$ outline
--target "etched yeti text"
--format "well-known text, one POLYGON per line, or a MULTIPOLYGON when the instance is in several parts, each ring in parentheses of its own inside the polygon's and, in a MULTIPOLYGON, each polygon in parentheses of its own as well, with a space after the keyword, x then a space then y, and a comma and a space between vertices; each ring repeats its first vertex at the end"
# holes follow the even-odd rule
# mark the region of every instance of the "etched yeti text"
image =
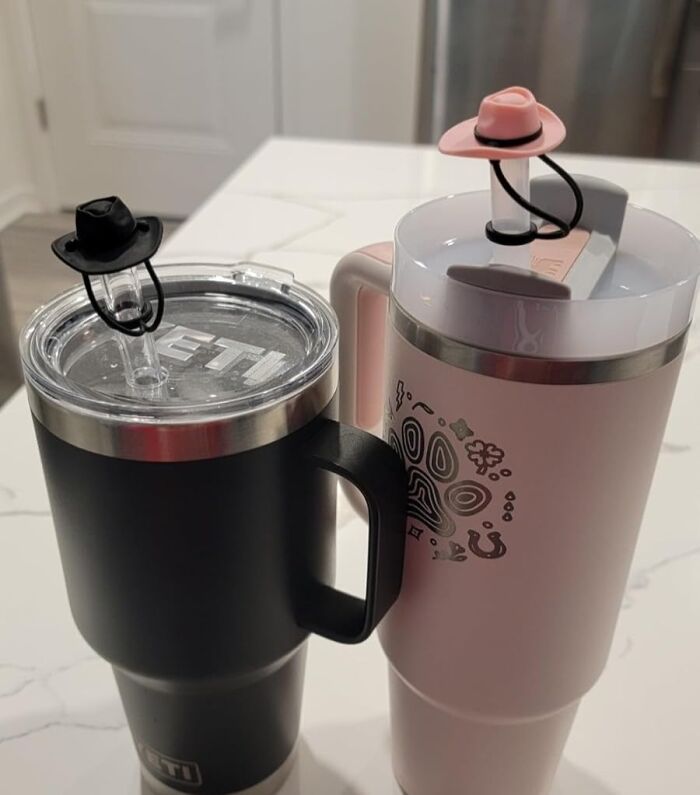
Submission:
POLYGON ((181 784, 186 784, 192 787, 199 787, 203 784, 200 768, 196 762, 180 760, 160 753, 152 748, 139 742, 137 746, 142 761, 145 766, 152 774, 158 778, 181 784))
POLYGON ((219 353, 214 353, 204 365, 206 369, 219 373, 225 372, 241 362, 247 361, 250 366, 241 374, 247 385, 255 385, 265 381, 283 367, 284 353, 273 350, 266 351, 264 348, 224 337, 215 338, 215 335, 178 325, 174 326, 164 323, 160 327, 170 329, 155 342, 158 352, 163 356, 182 362, 188 362, 199 349, 206 346, 222 349, 219 353))
MULTIPOLYGON (((197 350, 204 344, 208 343, 215 339, 214 335, 202 332, 178 325, 169 330, 157 340, 156 345, 159 354, 183 362, 189 361, 197 350)), ((166 324, 162 323, 160 328, 165 328, 166 324)))

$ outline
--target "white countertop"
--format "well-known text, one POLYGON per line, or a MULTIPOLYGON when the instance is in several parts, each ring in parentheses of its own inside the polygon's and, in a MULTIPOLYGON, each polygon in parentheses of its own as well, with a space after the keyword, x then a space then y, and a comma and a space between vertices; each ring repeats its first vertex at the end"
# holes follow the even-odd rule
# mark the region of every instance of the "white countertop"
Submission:
MULTIPOLYGON (((700 329, 692 333, 608 666, 602 678, 582 704, 552 795, 696 795, 700 790, 700 458, 700 329)), ((95 656, 79 635, 70 616, 44 485, 25 396, 22 390, 0 412, 0 792, 16 795, 136 795, 139 791, 138 767, 109 665, 95 656)), ((331 269, 341 254, 365 244, 390 238, 397 219, 416 204, 444 193, 486 188, 489 176, 482 163, 442 157, 429 148, 348 144, 276 139, 267 143, 168 241, 163 258, 252 259, 292 270, 303 281, 326 294, 331 269)), ((300 759, 281 793, 287 795, 385 795, 399 792, 390 770, 385 664, 376 639, 354 648, 312 638, 307 673, 300 759)), ((571 171, 601 176, 628 188, 632 200, 669 215, 700 235, 700 167, 647 161, 564 156, 558 159, 571 171)), ((364 538, 363 526, 341 501, 339 540, 339 584, 355 590, 362 581, 364 538)))

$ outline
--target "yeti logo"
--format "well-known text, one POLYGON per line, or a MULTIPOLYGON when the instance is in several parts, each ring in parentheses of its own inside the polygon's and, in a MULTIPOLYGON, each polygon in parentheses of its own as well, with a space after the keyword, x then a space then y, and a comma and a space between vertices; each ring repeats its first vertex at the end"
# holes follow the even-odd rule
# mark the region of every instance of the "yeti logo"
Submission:
POLYGON ((236 365, 244 363, 250 366, 241 374, 247 385, 261 384, 280 369, 286 354, 273 350, 266 350, 261 347, 222 337, 217 338, 211 334, 182 326, 162 323, 160 329, 168 329, 155 343, 160 355, 183 362, 189 361, 202 346, 213 346, 222 350, 210 358, 203 367, 221 374, 236 365))
POLYGON ((138 743, 138 749, 141 760, 146 767, 156 778, 192 787, 200 787, 203 783, 198 763, 180 760, 164 755, 141 743, 138 743))

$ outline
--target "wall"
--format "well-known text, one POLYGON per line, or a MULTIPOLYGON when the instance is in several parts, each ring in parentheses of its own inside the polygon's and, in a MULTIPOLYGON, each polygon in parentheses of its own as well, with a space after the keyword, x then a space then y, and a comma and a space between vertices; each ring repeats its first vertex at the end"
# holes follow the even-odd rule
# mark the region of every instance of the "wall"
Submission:
POLYGON ((415 141, 422 14, 423 0, 282 0, 280 4, 280 81, 282 86, 281 129, 282 134, 314 137, 349 138, 398 142, 415 141))
MULTIPOLYGON (((276 61, 275 130, 284 135, 404 142, 415 141, 420 47, 423 0, 277 0, 277 23, 271 35, 275 38, 274 57, 276 61)), ((0 0, 0 228, 26 211, 74 204, 73 195, 58 189, 55 154, 66 164, 71 156, 56 138, 60 122, 49 79, 63 71, 45 71, 43 85, 40 76, 36 47, 36 26, 32 24, 28 0, 0 0), (36 103, 43 95, 51 113, 51 130, 43 131, 37 122, 36 103)), ((68 0, 52 0, 51 6, 72 7, 68 0)), ((78 168, 70 173, 84 177, 84 169, 78 168)), ((240 7, 244 9, 255 0, 246 0, 240 7)), ((35 8, 41 8, 44 0, 37 0, 35 8)))
POLYGON ((25 212, 38 209, 34 174, 30 149, 28 143, 29 138, 20 86, 22 85, 16 58, 15 21, 10 3, 2 2, 0 6, 0 229, 25 212))

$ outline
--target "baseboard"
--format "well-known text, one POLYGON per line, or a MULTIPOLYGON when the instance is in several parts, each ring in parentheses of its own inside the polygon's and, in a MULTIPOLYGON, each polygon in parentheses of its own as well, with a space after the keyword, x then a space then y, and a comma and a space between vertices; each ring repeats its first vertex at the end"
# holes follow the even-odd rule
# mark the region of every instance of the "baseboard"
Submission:
POLYGON ((30 212, 35 212, 41 210, 41 204, 32 185, 21 185, 0 192, 0 231, 25 213, 30 212))

